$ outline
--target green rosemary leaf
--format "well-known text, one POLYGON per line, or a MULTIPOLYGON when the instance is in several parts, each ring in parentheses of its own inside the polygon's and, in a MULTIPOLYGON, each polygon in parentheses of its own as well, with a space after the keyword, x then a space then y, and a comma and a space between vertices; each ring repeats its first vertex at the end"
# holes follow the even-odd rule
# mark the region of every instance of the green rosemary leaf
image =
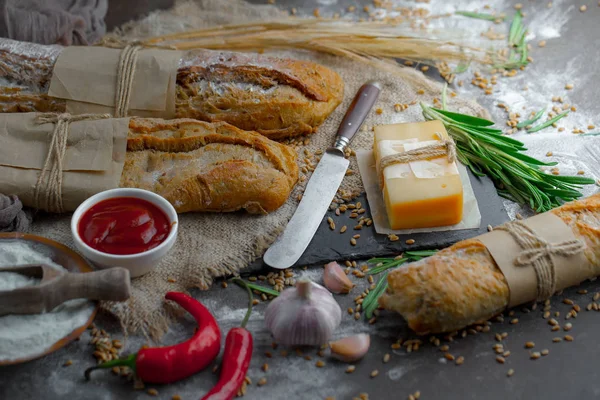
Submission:
POLYGON ((553 124, 564 117, 569 113, 569 110, 568 110, 564 112, 539 125, 538 125, 527 130, 527 133, 533 133, 541 130, 553 124))
POLYGON ((459 122, 470 125, 477 126, 490 126, 494 125, 494 122, 480 118, 463 114, 456 113, 442 110, 436 108, 430 107, 432 110, 452 119, 457 122, 459 122))
POLYGON ((367 261, 368 264, 375 264, 383 262, 388 262, 394 259, 388 258, 372 258, 367 261))
MULTIPOLYGON (((272 289, 267 288, 259 285, 247 282, 245 282, 246 284, 250 289, 258 291, 265 294, 275 296, 275 297, 279 295, 280 293, 272 289)), ((234 281, 237 284, 241 286, 240 284, 234 281)))
POLYGON ((508 42, 510 46, 517 46, 518 42, 521 38, 523 29, 522 18, 522 13, 518 10, 515 15, 511 23, 508 38, 508 42))
POLYGON ((558 164, 557 162, 544 162, 542 161, 529 156, 523 153, 518 153, 518 159, 527 163, 531 165, 540 166, 554 166, 558 164))
POLYGON ((480 13, 465 11, 456 11, 455 14, 467 17, 491 21, 497 21, 495 20, 503 21, 505 17, 502 17, 486 13, 480 13))
POLYGON ((600 132, 596 132, 592 133, 581 134, 578 136, 600 136, 600 132))
POLYGON ((467 62, 461 61, 452 72, 454 74, 459 74, 463 73, 467 71, 470 65, 470 61, 467 62))
POLYGON ((364 312, 366 318, 369 319, 373 317, 373 312, 377 309, 378 305, 378 300, 380 296, 384 293, 388 286, 387 279, 387 273, 382 275, 377 283, 375 288, 371 291, 368 294, 364 299, 362 305, 364 312))
POLYGON ((547 108, 544 108, 539 111, 530 119, 521 122, 517 124, 517 128, 523 128, 534 123, 542 117, 546 109, 547 108))
POLYGON ((549 175, 547 174, 552 180, 579 185, 591 184, 595 183, 594 179, 590 178, 583 177, 577 176, 571 176, 553 175, 549 175))
POLYGON ((428 257, 433 255, 437 253, 438 250, 421 250, 419 251, 407 251, 403 254, 406 256, 413 257, 428 257))
POLYGON ((376 267, 372 269, 367 272, 369 275, 375 275, 390 269, 398 266, 401 265, 407 261, 408 261, 408 258, 402 258, 398 259, 388 259, 391 261, 383 263, 383 265, 376 267))

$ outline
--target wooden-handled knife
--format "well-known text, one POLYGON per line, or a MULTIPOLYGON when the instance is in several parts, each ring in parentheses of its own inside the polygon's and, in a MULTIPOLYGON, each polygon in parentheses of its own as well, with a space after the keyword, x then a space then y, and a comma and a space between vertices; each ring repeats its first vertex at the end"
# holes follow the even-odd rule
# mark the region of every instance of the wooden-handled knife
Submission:
POLYGON ((263 258, 264 262, 271 267, 281 269, 289 268, 297 262, 308 246, 319 226, 345 175, 349 162, 344 155, 344 151, 366 118, 376 101, 381 90, 381 85, 376 82, 368 82, 360 88, 349 108, 340 125, 333 146, 327 149, 313 173, 307 185, 300 203, 295 213, 284 231, 272 246, 268 249, 263 258))

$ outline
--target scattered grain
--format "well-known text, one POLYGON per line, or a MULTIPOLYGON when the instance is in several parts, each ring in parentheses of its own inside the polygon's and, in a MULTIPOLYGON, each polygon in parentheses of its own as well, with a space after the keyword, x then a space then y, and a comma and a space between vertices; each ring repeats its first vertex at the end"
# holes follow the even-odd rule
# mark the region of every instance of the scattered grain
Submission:
POLYGON ((356 367, 353 365, 351 365, 347 367, 345 371, 347 373, 352 373, 354 372, 356 367))
POLYGON ((390 359, 390 354, 386 353, 383 358, 383 363, 388 363, 390 359))
POLYGON ((456 358, 455 363, 457 365, 462 365, 464 362, 464 357, 462 356, 460 356, 456 358))
POLYGON ((582 5, 579 10, 581 11, 579 12, 585 12, 587 10, 587 6, 586 5, 582 5))
POLYGON ((158 391, 156 389, 152 388, 151 388, 147 390, 148 395, 153 396, 158 396, 158 391))
POLYGON ((570 335, 565 335, 564 338, 564 340, 571 342, 574 340, 574 337, 570 335))
POLYGON ((315 367, 321 368, 325 366, 325 364, 322 360, 318 360, 315 365, 317 366, 315 367))
POLYGON ((501 364, 504 364, 505 362, 505 358, 501 356, 497 356, 496 359, 497 362, 501 364))
POLYGON ((535 360, 540 358, 541 355, 540 352, 532 352, 530 355, 530 359, 531 359, 535 360))
POLYGON ((413 239, 409 239, 404 242, 408 245, 411 245, 415 243, 415 240, 413 239))
POLYGON ((370 373, 370 377, 373 378, 375 378, 379 373, 380 372, 376 369, 374 370, 370 373))
POLYGON ((566 84, 565 87, 566 90, 570 90, 574 88, 574 85, 569 83, 570 84, 566 84))

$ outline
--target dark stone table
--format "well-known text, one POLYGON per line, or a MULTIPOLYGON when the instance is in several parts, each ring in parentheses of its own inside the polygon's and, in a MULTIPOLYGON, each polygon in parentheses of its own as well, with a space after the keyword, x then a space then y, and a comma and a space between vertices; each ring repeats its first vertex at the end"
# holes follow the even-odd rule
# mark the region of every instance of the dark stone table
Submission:
MULTIPOLYGON (((362 320, 358 321, 344 311, 342 324, 336 333, 337 337, 359 332, 370 332, 372 340, 371 350, 351 375, 345 373, 346 365, 318 355, 316 349, 302 349, 302 356, 291 349, 286 357, 281 354, 282 349, 273 350, 263 320, 266 304, 258 304, 248 327, 255 335, 255 351, 249 374, 253 382, 244 398, 257 399, 323 399, 334 395, 336 400, 351 399, 364 392, 372 399, 406 399, 412 393, 420 391, 421 399, 451 400, 458 399, 583 399, 600 397, 600 380, 594 364, 600 356, 600 346, 595 338, 600 332, 600 314, 585 310, 595 292, 600 290, 596 282, 588 282, 552 299, 551 309, 562 327, 570 321, 573 330, 552 332, 540 305, 533 312, 530 307, 512 311, 502 322, 492 322, 489 332, 463 331, 449 343, 439 336, 454 357, 464 356, 464 364, 459 366, 443 357, 443 353, 426 339, 418 351, 409 353, 404 349, 392 349, 391 345, 399 338, 415 339, 400 316, 384 313, 373 326, 362 320), (493 346, 498 343, 494 335, 503 333, 507 336, 501 340, 505 351, 511 351, 503 365, 497 362, 493 346), (550 350, 548 355, 533 361, 524 346, 527 341, 535 341, 535 351, 550 350), (565 315, 573 307, 562 302, 567 297, 583 308, 576 319, 565 320, 565 315), (575 341, 554 343, 551 339, 571 335, 575 341), (260 387, 255 385, 261 377, 267 377, 267 385, 260 387), (325 368, 316 368, 315 363, 319 358, 326 362, 325 368), (381 361, 386 353, 392 357, 386 365, 381 361), (269 363, 268 373, 262 372, 261 365, 269 363), (370 377, 373 370, 380 372, 375 378, 370 377), (514 376, 506 376, 510 369, 514 370, 514 376)), ((587 2, 588 10, 582 14, 570 1, 554 1, 554 6, 565 21, 553 14, 548 16, 547 27, 540 23, 540 15, 547 12, 546 4, 523 1, 528 16, 538 15, 535 33, 550 37, 543 55, 534 48, 532 55, 536 61, 521 76, 505 83, 516 88, 529 84, 531 93, 524 93, 523 97, 542 95, 549 98, 563 93, 544 92, 546 80, 559 79, 575 67, 583 73, 569 94, 569 101, 580 109, 575 120, 579 124, 591 124, 600 112, 593 72, 598 64, 597 38, 600 9, 595 2, 587 2)), ((76 342, 42 359, 13 367, 0 367, 0 399, 146 399, 151 397, 146 392, 133 390, 131 383, 106 371, 95 373, 92 383, 83 381, 83 369, 94 364, 88 331, 76 342), (73 365, 62 366, 69 359, 73 365)), ((217 315, 223 332, 238 324, 243 316, 246 301, 244 291, 232 285, 224 289, 218 283, 209 291, 193 293, 217 315)), ((147 386, 157 389, 159 398, 168 399, 177 393, 184 399, 199 399, 216 381, 217 377, 208 370, 181 382, 167 386, 147 386)), ((286 8, 297 7, 300 12, 310 13, 317 5, 324 13, 354 4, 362 8, 366 1, 333 0, 288 1, 278 0, 277 4, 286 8)), ((504 92, 489 97, 467 83, 461 93, 475 98, 490 110, 498 123, 503 126, 506 117, 495 105, 499 102, 517 101, 504 92)), ((190 336, 194 325, 191 318, 183 318, 164 338, 164 344, 176 343, 190 336)), ((110 316, 100 315, 95 323, 113 334, 114 338, 122 338, 117 324, 110 316)), ((321 265, 316 265, 305 270, 299 269, 295 273, 320 281, 321 265)), ((409 6, 422 5, 438 10, 448 7, 444 1, 431 0, 433 4, 405 2, 409 6)), ((126 343, 126 352, 133 351, 145 342, 143 338, 131 337, 126 343)), ((489 3, 511 15, 513 1, 489 3)), ((344 310, 353 305, 353 295, 336 297, 344 310)), ((365 279, 357 280, 359 287, 352 292, 357 294, 368 285, 365 279)), ((133 1, 137 13, 148 9, 138 8, 144 1, 133 1)), ((465 7, 473 7, 472 2, 460 2, 465 7)), ((538 37, 530 42, 536 47, 538 37)))

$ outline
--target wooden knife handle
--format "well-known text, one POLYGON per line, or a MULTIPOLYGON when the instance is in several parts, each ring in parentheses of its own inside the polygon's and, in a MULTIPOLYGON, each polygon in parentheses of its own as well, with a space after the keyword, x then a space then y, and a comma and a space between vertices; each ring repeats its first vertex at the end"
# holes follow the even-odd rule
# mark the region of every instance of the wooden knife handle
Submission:
POLYGON ((338 147, 338 143, 341 142, 346 146, 352 139, 356 132, 357 132, 375 103, 381 91, 381 85, 377 82, 368 82, 360 88, 348 109, 339 127, 337 134, 335 147, 338 147))
POLYGON ((62 275, 56 279, 58 280, 53 288, 49 306, 56 306, 68 300, 82 298, 93 300, 123 301, 129 299, 131 290, 130 281, 130 275, 128 269, 118 267, 87 273, 70 273, 62 275))

